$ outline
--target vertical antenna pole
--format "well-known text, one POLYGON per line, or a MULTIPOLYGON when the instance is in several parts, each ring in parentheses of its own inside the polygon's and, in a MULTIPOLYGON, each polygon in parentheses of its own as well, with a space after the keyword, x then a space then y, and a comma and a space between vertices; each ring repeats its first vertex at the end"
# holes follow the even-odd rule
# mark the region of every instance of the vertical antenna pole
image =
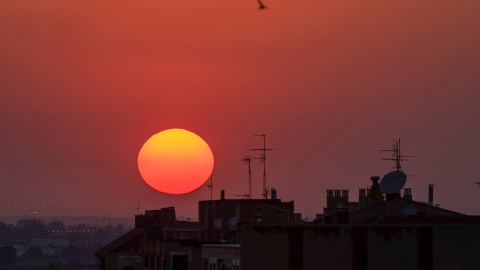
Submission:
POLYGON ((246 197, 250 199, 252 198, 252 179, 251 166, 251 162, 252 158, 250 156, 246 156, 241 160, 244 162, 247 164, 248 164, 248 168, 249 186, 249 190, 248 194, 242 195, 240 195, 246 197))
POLYGON ((253 198, 252 197, 252 181, 251 166, 251 159, 248 159, 249 171, 249 199, 253 198))
POLYGON ((400 143, 400 139, 399 137, 397 144, 396 155, 397 153, 396 161, 397 165, 396 163, 397 170, 398 172, 401 168, 401 163, 400 165, 401 158, 400 143))
POLYGON ((210 184, 207 184, 207 188, 211 189, 210 190, 211 199, 210 197, 211 202, 213 199, 213 171, 210 177, 210 184))
POLYGON ((259 136, 263 137, 263 139, 264 143, 263 148, 257 149, 248 149, 251 150, 262 151, 263 153, 260 158, 256 158, 254 159, 259 159, 264 163, 263 178, 263 194, 262 194, 264 199, 268 199, 268 192, 266 182, 267 177, 266 172, 266 151, 269 150, 275 150, 273 149, 267 149, 266 146, 266 135, 264 134, 256 134, 253 136, 259 136))
POLYGON ((268 195, 267 193, 266 180, 267 176, 266 178, 266 135, 263 135, 264 144, 263 151, 263 160, 264 164, 263 179, 263 191, 264 199, 267 199, 268 195))
POLYGON ((137 207, 131 207, 129 208, 137 209, 137 215, 140 215, 140 203, 141 202, 137 201, 137 207))

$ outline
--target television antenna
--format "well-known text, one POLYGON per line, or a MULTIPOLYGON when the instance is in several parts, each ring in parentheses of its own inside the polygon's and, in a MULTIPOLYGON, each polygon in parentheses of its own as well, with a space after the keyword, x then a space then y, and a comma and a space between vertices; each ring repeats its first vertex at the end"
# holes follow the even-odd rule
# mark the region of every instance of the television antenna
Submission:
POLYGON ((382 158, 382 160, 384 160, 395 161, 396 165, 396 170, 399 171, 401 170, 401 162, 403 161, 407 161, 409 160, 405 158, 414 157, 419 157, 417 156, 405 156, 401 150, 400 145, 400 138, 392 145, 392 149, 388 150, 379 150, 382 151, 387 151, 392 152, 392 154, 393 158, 382 158))
POLYGON ((137 215, 140 215, 140 203, 138 200, 137 205, 137 207, 131 207, 129 208, 137 209, 137 215))
POLYGON ((247 150, 258 151, 262 151, 262 152, 259 158, 254 158, 256 159, 260 159, 264 166, 263 167, 263 192, 262 194, 264 199, 268 199, 268 194, 269 190, 267 189, 266 182, 267 177, 266 174, 266 151, 270 151, 275 149, 267 149, 266 146, 266 135, 264 134, 255 134, 252 136, 256 136, 263 137, 263 148, 249 149, 247 150))
POLYGON ((248 164, 248 168, 249 184, 249 190, 248 194, 242 195, 235 195, 238 196, 242 196, 251 199, 252 197, 252 180, 251 163, 252 159, 262 159, 261 157, 253 158, 247 155, 246 154, 242 160, 245 164, 248 164))
POLYGON ((209 189, 210 189, 211 201, 213 200, 213 172, 210 177, 210 183, 205 186, 209 189))
POLYGON ((251 162, 252 158, 250 156, 246 155, 245 156, 242 160, 245 164, 248 164, 248 174, 249 186, 249 190, 248 194, 240 195, 235 195, 238 196, 242 196, 251 199, 252 197, 252 181, 251 166, 251 162))

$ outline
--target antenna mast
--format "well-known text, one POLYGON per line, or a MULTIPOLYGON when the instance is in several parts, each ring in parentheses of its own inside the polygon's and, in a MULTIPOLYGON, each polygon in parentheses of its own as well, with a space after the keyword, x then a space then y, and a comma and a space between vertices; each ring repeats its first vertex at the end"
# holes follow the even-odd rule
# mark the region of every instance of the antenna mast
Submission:
POLYGON ((131 207, 129 208, 137 209, 137 215, 140 215, 140 203, 138 200, 137 205, 137 207, 131 207))
POLYGON ((207 184, 207 188, 211 189, 210 190, 211 199, 210 199, 212 202, 213 198, 213 174, 211 174, 210 179, 210 184, 207 184))
POLYGON ((396 143, 392 145, 393 149, 387 150, 379 150, 382 151, 386 151, 393 152, 392 154, 393 158, 382 158, 382 160, 386 160, 395 161, 396 165, 396 170, 399 171, 401 170, 401 162, 404 161, 408 161, 407 157, 418 157, 416 156, 404 156, 402 151, 401 153, 400 142, 400 137, 397 142, 396 140, 395 142, 396 143))
POLYGON ((249 184, 249 192, 245 197, 249 198, 250 200, 252 197, 252 181, 251 166, 251 162, 252 158, 251 157, 246 155, 242 160, 244 162, 247 164, 248 164, 248 168, 249 184))
POLYGON ((266 181, 267 176, 266 175, 266 151, 274 150, 272 149, 267 149, 266 146, 266 135, 264 134, 255 134, 252 136, 256 136, 263 137, 263 148, 251 149, 248 150, 258 151, 262 151, 263 152, 260 157, 255 159, 260 159, 263 164, 264 164, 263 177, 263 194, 262 194, 264 199, 268 199, 268 194, 269 190, 267 190, 266 181))

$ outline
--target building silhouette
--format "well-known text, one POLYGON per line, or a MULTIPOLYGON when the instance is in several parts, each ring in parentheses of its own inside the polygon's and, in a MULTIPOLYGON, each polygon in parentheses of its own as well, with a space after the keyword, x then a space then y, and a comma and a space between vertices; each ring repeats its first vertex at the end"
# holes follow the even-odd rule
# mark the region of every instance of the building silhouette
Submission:
POLYGON ((151 210, 136 216, 136 228, 95 253, 101 262, 101 269, 129 270, 138 269, 162 270, 166 269, 197 270, 278 269, 283 270, 314 269, 478 269, 480 262, 480 217, 466 215, 433 205, 433 199, 426 203, 414 201, 410 189, 384 194, 378 188, 378 177, 372 177, 373 184, 367 189, 360 189, 358 201, 349 201, 349 190, 327 190, 327 205, 314 221, 302 221, 294 211, 294 202, 283 202, 274 195, 271 199, 227 199, 223 190, 219 200, 200 201, 198 205, 199 222, 176 221, 174 207, 151 210))

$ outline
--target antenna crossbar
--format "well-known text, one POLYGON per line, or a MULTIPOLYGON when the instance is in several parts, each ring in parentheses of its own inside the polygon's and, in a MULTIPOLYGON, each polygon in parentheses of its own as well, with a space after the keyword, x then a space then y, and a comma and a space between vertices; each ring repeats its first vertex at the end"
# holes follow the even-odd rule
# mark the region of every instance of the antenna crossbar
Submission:
POLYGON ((407 161, 409 160, 405 158, 414 157, 418 157, 416 156, 405 156, 401 150, 400 145, 401 147, 400 141, 401 143, 400 137, 392 146, 393 149, 384 150, 380 150, 378 151, 386 152, 384 151, 392 152, 392 154, 393 158, 382 158, 382 160, 395 161, 397 171, 401 170, 401 162, 403 161, 407 161))

